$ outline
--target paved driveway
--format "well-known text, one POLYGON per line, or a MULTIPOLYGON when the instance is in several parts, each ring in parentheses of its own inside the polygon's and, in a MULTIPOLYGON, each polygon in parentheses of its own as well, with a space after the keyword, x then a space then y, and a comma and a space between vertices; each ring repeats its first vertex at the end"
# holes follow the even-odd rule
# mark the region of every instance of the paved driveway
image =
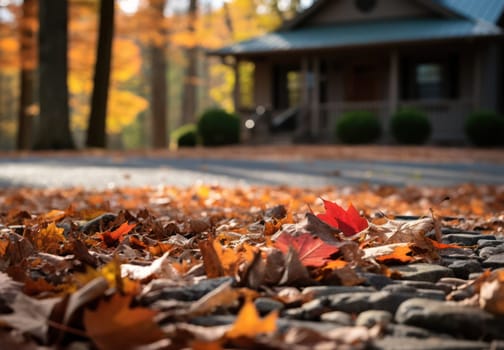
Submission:
POLYGON ((117 186, 154 186, 163 185, 188 186, 201 182, 226 186, 244 185, 288 185, 306 187, 316 187, 328 185, 348 185, 365 183, 374 184, 387 184, 395 186, 414 185, 449 186, 463 183, 488 184, 504 184, 504 163, 496 164, 472 162, 437 162, 387 161, 343 160, 243 160, 223 159, 146 157, 134 156, 128 157, 98 156, 58 157, 35 156, 25 157, 0 157, 0 187, 28 186, 33 187, 63 187, 80 186, 90 189, 100 189, 117 186))

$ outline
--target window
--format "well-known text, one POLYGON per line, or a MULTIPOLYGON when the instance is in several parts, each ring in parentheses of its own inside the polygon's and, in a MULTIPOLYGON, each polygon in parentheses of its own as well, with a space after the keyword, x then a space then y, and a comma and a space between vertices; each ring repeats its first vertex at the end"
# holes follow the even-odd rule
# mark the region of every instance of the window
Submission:
POLYGON ((420 60, 412 58, 404 58, 401 62, 401 98, 408 100, 437 99, 455 99, 459 97, 459 90, 460 86, 459 81, 459 60, 457 55, 450 55, 445 57, 431 60, 420 60))
POLYGON ((417 98, 424 99, 443 98, 443 68, 441 64, 433 63, 424 63, 416 65, 415 78, 416 84, 417 98))

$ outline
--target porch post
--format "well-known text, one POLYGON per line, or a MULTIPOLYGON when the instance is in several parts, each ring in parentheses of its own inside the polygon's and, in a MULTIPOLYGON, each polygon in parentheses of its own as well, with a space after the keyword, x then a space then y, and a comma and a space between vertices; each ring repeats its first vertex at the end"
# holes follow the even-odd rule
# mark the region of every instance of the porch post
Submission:
POLYGON ((233 96, 234 112, 237 113, 239 112, 240 104, 240 97, 241 93, 240 88, 240 76, 239 67, 240 61, 237 57, 233 65, 235 80, 233 90, 233 96))
POLYGON ((482 62, 481 55, 480 51, 477 49, 474 54, 474 63, 473 68, 474 66, 473 96, 473 110, 476 110, 480 108, 481 100, 481 88, 482 82, 481 75, 482 77, 481 66, 482 62))
POLYGON ((305 135, 309 126, 309 103, 310 95, 309 97, 308 76, 309 63, 307 57, 303 56, 301 60, 301 106, 300 111, 298 131, 301 136, 305 135))
POLYGON ((318 56, 313 58, 313 74, 311 106, 312 113, 311 118, 311 126, 310 124, 311 132, 311 136, 315 137, 319 136, 320 132, 320 59, 318 56))
POLYGON ((385 137, 388 137, 389 130, 389 122, 391 117, 397 110, 399 106, 399 90, 398 86, 399 78, 399 56, 397 50, 393 50, 390 55, 389 72, 389 80, 388 103, 388 110, 386 115, 382 115, 382 119, 383 127, 385 131, 385 137))
POLYGON ((398 92, 399 70, 399 57, 397 50, 392 50, 390 57, 389 83, 389 115, 391 115, 397 110, 398 106, 399 99, 398 92))

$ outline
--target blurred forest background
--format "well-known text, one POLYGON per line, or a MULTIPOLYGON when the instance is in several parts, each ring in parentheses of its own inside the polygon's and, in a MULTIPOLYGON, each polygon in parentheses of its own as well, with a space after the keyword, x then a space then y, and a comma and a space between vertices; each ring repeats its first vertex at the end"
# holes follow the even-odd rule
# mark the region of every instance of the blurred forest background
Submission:
MULTIPOLYGON (((217 106, 233 112, 234 63, 207 56, 207 51, 273 30, 313 2, 308 0, 52 0, 0 0, 0 149, 62 149, 92 147, 115 149, 162 148, 168 146, 170 132, 182 125, 196 121, 197 116, 206 108, 217 106)), ((253 103, 251 74, 254 68, 249 64, 240 64, 240 88, 242 104, 253 103)))

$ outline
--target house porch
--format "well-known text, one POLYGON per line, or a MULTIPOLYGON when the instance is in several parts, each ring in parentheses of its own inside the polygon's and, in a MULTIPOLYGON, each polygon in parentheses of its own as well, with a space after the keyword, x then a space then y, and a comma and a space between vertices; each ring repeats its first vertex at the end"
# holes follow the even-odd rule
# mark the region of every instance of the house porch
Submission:
MULTIPOLYGON (((283 141, 335 142, 334 131, 338 119, 345 112, 357 110, 367 110, 372 112, 382 121, 383 131, 382 143, 392 143, 392 138, 388 129, 390 118, 398 109, 411 107, 424 111, 432 123, 431 143, 460 144, 465 142, 464 129, 464 120, 472 111, 483 108, 497 110, 497 102, 486 98, 485 90, 499 88, 497 78, 489 79, 500 59, 499 52, 482 45, 468 51, 467 45, 460 44, 422 46, 421 50, 417 47, 404 47, 323 51, 306 54, 275 55, 251 57, 247 60, 254 63, 254 80, 252 109, 238 108, 244 120, 255 119, 255 134, 249 142, 272 142, 280 136, 283 141), (290 128, 277 127, 285 120, 290 120, 290 128), (259 106, 259 114, 253 109, 259 106)), ((242 91, 238 83, 235 89, 235 105, 240 106, 242 91)), ((240 81, 238 68, 236 72, 240 81)))

